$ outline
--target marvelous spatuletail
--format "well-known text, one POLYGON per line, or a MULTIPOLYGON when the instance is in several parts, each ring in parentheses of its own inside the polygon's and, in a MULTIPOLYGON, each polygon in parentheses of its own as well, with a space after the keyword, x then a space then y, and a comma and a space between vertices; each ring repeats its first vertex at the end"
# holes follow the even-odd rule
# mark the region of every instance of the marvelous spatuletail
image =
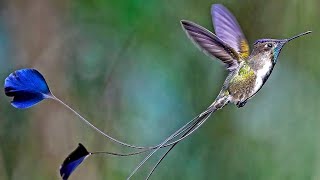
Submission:
POLYGON ((130 175, 128 179, 130 179, 141 166, 160 148, 169 142, 173 144, 160 159, 150 172, 147 178, 148 179, 163 159, 172 149, 180 141, 191 134, 203 124, 207 120, 209 116, 217 110, 222 108, 229 103, 233 103, 239 108, 244 106, 250 98, 252 98, 262 87, 269 77, 277 61, 281 50, 286 43, 301 36, 311 33, 311 30, 286 39, 258 39, 253 45, 253 51, 249 54, 249 46, 245 37, 238 23, 233 15, 223 6, 215 3, 211 8, 211 13, 213 22, 215 29, 215 34, 197 24, 190 21, 182 20, 181 23, 183 29, 192 42, 202 51, 209 56, 222 62, 225 66, 229 73, 224 83, 220 92, 212 104, 204 111, 166 139, 141 162, 130 175), (179 140, 173 140, 177 138, 179 140))
MULTIPOLYGON (((13 97, 12 105, 17 108, 22 109, 31 107, 45 99, 52 99, 57 101, 69 109, 95 130, 109 139, 121 145, 135 149, 140 149, 140 151, 124 154, 101 152, 107 154, 119 156, 129 156, 143 153, 152 150, 146 157, 132 172, 127 179, 130 179, 145 162, 155 153, 161 148, 170 147, 152 169, 146 179, 150 177, 154 171, 166 156, 176 145, 195 131, 217 110, 222 108, 229 103, 233 103, 238 107, 244 106, 248 100, 254 96, 261 88, 267 80, 271 73, 277 61, 280 52, 286 43, 301 36, 311 33, 311 30, 286 39, 261 39, 256 41, 253 45, 253 51, 249 54, 249 46, 245 37, 242 32, 240 27, 235 18, 226 8, 221 5, 212 5, 211 12, 215 29, 215 35, 201 26, 189 21, 182 20, 181 23, 183 29, 194 44, 211 57, 219 59, 225 66, 229 73, 224 83, 220 92, 214 102, 208 108, 156 146, 147 147, 131 145, 118 140, 101 131, 84 118, 74 110, 52 94, 43 76, 36 69, 24 69, 18 70, 8 76, 5 81, 5 92, 7 96, 13 97)), ((84 159, 92 154, 85 149, 83 145, 79 145, 75 152, 71 154, 63 164, 60 169, 61 176, 66 180, 74 170, 84 159)))

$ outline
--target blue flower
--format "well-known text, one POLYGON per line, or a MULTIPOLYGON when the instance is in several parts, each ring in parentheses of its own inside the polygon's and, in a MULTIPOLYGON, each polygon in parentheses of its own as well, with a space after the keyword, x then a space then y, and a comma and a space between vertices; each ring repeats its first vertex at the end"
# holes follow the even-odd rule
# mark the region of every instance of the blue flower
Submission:
POLYGON ((15 108, 19 108, 21 109, 28 108, 34 105, 35 105, 44 99, 53 97, 46 82, 44 78, 37 70, 33 69, 20 69, 10 74, 5 80, 4 86, 5 94, 10 97, 14 97, 11 103, 15 108))
POLYGON ((63 180, 67 180, 73 171, 82 163, 84 159, 90 155, 91 155, 81 143, 79 143, 78 147, 65 159, 63 163, 60 167, 60 174, 63 180))

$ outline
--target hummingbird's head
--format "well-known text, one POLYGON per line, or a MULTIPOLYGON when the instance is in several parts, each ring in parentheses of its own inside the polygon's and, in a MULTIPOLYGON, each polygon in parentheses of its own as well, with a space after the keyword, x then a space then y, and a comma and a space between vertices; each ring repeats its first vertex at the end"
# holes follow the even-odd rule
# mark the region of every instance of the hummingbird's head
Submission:
POLYGON ((311 31, 307 31, 307 32, 302 33, 287 39, 260 39, 255 42, 253 50, 252 55, 258 55, 270 57, 267 59, 271 59, 271 60, 274 65, 277 61, 278 56, 281 50, 287 42, 307 34, 311 33, 311 31))

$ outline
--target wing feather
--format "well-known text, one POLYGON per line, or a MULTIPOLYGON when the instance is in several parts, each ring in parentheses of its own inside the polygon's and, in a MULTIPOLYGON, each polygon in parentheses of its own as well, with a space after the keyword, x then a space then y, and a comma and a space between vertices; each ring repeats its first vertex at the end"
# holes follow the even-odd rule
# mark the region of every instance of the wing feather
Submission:
POLYGON ((181 22, 183 28, 187 34, 189 38, 193 41, 196 46, 200 48, 201 51, 212 57, 212 56, 217 58, 221 60, 225 65, 228 70, 231 71, 238 67, 239 64, 238 59, 239 61, 239 56, 237 52, 231 47, 220 39, 215 35, 208 30, 204 28, 201 26, 189 21, 183 20, 181 22))
POLYGON ((236 19, 223 5, 217 4, 213 4, 211 10, 212 18, 215 29, 215 32, 218 37, 233 48, 236 52, 238 52, 241 59, 246 59, 249 55, 249 46, 247 41, 241 29, 241 28, 236 19))

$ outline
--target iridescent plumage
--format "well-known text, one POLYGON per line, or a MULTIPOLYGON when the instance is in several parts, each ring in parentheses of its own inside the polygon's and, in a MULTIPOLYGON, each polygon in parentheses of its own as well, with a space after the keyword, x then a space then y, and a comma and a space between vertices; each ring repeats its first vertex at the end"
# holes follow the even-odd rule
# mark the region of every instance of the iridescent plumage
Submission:
POLYGON ((10 74, 5 80, 4 86, 5 94, 10 97, 14 97, 11 103, 14 107, 22 109, 31 107, 43 100, 52 96, 48 86, 44 78, 37 70, 33 69, 20 69, 10 74))
POLYGON ((87 149, 80 143, 79 143, 77 148, 71 153, 68 156, 64 161, 60 167, 60 174, 63 180, 67 180, 72 173, 87 157, 91 155, 91 153, 87 151, 87 149))

